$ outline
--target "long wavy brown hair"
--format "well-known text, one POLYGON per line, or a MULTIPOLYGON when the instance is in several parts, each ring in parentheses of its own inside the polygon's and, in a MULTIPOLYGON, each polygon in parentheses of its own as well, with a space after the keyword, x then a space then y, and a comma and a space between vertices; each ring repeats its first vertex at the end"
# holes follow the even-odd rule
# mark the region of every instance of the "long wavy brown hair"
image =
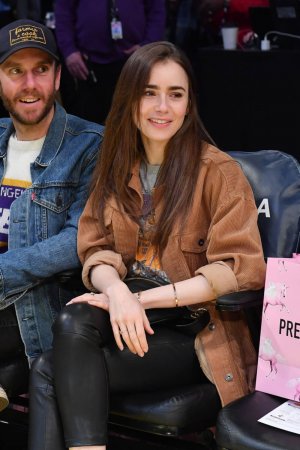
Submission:
POLYGON ((156 42, 144 46, 133 53, 124 66, 115 89, 110 112, 107 118, 104 138, 94 173, 91 192, 93 209, 99 219, 99 225, 102 232, 107 233, 104 223, 104 208, 109 198, 114 197, 118 203, 118 207, 135 221, 139 223, 141 211, 140 200, 135 191, 128 187, 132 168, 138 159, 146 159, 145 153, 139 131, 133 117, 139 117, 140 102, 150 78, 150 71, 157 62, 174 61, 182 67, 187 75, 189 88, 189 110, 182 126, 170 140, 165 148, 164 159, 160 169, 156 185, 160 187, 160 196, 154 199, 155 204, 163 202, 162 212, 157 222, 151 242, 158 250, 160 255, 165 246, 173 226, 178 221, 183 222, 192 203, 194 191, 199 171, 201 150, 204 141, 213 143, 203 125, 198 113, 194 76, 188 59, 179 49, 169 42, 156 42))

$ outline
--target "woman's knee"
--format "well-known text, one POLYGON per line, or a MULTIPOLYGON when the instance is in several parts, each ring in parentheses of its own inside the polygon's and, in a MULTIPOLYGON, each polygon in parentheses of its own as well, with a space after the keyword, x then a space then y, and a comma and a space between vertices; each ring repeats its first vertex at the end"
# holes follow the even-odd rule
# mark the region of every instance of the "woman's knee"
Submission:
POLYGON ((78 334, 83 336, 87 336, 91 333, 102 333, 107 334, 107 330, 110 328, 109 316, 107 312, 99 308, 83 303, 76 303, 65 307, 58 316, 53 326, 53 332, 54 336, 61 334, 71 333, 72 334, 78 334))

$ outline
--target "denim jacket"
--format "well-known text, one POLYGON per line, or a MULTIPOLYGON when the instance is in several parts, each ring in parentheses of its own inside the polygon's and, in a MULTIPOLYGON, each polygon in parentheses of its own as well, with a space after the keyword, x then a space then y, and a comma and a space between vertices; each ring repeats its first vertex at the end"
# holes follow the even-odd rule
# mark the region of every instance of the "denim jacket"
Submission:
MULTIPOLYGON (((27 189, 13 202, 10 212, 8 251, 0 255, 0 310, 14 303, 20 330, 27 356, 31 359, 52 346, 51 326, 58 312, 72 296, 72 292, 64 288, 53 277, 60 272, 80 267, 76 245, 78 220, 86 201, 91 176, 104 131, 101 126, 67 114, 60 105, 56 104, 54 116, 41 151, 31 166, 32 185, 27 189)), ((0 120, 0 173, 2 182, 5 170, 8 139, 14 131, 12 121, 6 118, 0 120)))

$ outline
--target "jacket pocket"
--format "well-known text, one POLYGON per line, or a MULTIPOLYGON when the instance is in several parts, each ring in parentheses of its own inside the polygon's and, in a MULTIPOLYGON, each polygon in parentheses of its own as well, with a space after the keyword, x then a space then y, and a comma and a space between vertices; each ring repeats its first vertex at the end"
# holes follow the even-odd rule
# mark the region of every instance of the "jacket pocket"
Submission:
POLYGON ((185 234, 180 237, 180 247, 192 274, 199 268, 207 264, 206 251, 207 251, 208 243, 206 236, 201 237, 201 234, 198 232, 192 232, 194 233, 185 234))
POLYGON ((73 201, 74 196, 73 189, 69 187, 59 186, 54 187, 50 187, 44 188, 40 190, 35 190, 32 194, 32 200, 37 204, 55 213, 59 214, 63 212, 68 209, 71 205, 73 201))
POLYGON ((43 240, 55 235, 64 227, 68 217, 70 207, 71 207, 74 201, 75 192, 75 188, 63 186, 50 187, 42 188, 41 190, 35 189, 31 194, 31 199, 35 205, 35 223, 37 228, 38 236, 43 240))

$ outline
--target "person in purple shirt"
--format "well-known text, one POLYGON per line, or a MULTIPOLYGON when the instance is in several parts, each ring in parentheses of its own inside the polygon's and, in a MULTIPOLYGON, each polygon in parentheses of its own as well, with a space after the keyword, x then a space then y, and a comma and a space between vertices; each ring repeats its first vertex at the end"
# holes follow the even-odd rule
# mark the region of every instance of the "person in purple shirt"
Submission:
MULTIPOLYGON (((139 47, 148 43, 160 40, 164 37, 166 16, 164 0, 56 0, 55 5, 56 33, 57 42, 67 69, 75 81, 75 94, 72 100, 74 113, 86 119, 103 124, 110 108, 114 88, 121 70, 127 58, 139 47)), ((70 87, 68 83, 63 84, 61 92, 64 104, 68 101, 67 92, 70 87)), ((68 109, 72 111, 72 106, 68 105, 68 109)))

